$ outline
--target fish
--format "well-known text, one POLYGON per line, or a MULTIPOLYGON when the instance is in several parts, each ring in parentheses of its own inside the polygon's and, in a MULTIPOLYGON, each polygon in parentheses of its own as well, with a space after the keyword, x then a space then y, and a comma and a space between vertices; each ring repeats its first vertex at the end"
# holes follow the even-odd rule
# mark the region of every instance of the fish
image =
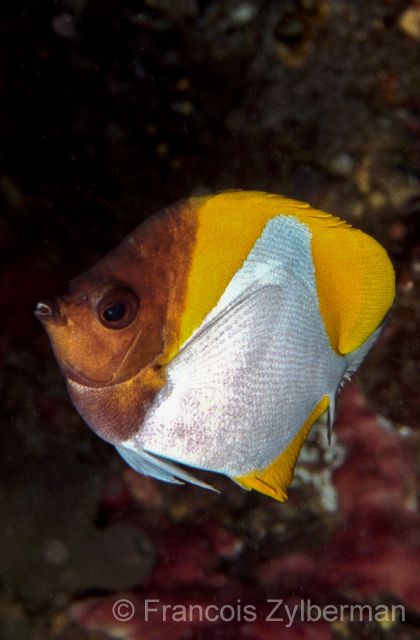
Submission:
POLYGON ((300 451, 314 422, 327 410, 329 437, 333 426, 337 393, 357 369, 378 337, 395 295, 394 268, 384 248, 372 237, 339 218, 302 202, 274 194, 235 190, 181 200, 150 217, 88 271, 75 278, 63 295, 37 303, 35 313, 46 329, 72 401, 79 414, 97 435, 114 446, 125 461, 139 473, 175 484, 191 483, 215 491, 213 486, 199 477, 201 469, 226 476, 246 490, 252 489, 280 501, 285 501, 300 451))

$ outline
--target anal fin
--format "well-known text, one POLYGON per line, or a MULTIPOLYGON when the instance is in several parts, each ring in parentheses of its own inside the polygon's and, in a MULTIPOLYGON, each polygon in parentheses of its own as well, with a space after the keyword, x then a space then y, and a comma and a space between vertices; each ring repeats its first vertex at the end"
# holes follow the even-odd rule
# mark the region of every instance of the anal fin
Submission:
POLYGON ((255 470, 245 475, 235 477, 234 480, 244 488, 249 490, 253 489, 282 502, 287 499, 287 491, 293 478, 294 468, 300 451, 313 424, 329 406, 330 398, 326 394, 316 406, 295 437, 283 452, 268 466, 264 469, 260 470, 255 470))

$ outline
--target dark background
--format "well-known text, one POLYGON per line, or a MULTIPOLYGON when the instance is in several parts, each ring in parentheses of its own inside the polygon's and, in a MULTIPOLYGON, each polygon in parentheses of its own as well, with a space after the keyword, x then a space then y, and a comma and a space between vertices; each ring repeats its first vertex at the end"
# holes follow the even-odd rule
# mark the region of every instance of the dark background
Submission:
MULTIPOLYGON (((73 639, 108 637, 113 623, 108 604, 122 590, 131 590, 140 601, 148 593, 223 602, 246 594, 262 603, 272 592, 340 601, 404 601, 410 608, 408 625, 398 627, 398 637, 420 638, 420 598, 416 466, 419 460, 420 174, 420 19, 415 2, 343 0, 149 0, 145 2, 122 0, 19 0, 2 4, 0 12, 0 297, 1 311, 0 584, 0 638, 73 639), (377 447, 392 434, 390 468, 381 468, 386 452, 378 449, 353 467, 345 484, 331 480, 340 497, 337 507, 326 507, 321 487, 297 481, 287 505, 276 505, 263 496, 247 494, 220 478, 221 499, 196 489, 176 489, 134 475, 80 420, 69 402, 47 340, 32 314, 36 301, 65 289, 70 279, 92 264, 152 212, 179 198, 228 188, 257 188, 303 199, 345 218, 375 236, 388 249, 397 271, 398 296, 385 333, 357 378, 378 433, 365 430, 368 446, 377 447), (292 560, 289 578, 260 576, 267 564, 279 558, 311 557, 317 576, 324 550, 336 557, 340 578, 325 576, 310 590, 292 560), (352 473, 382 487, 381 500, 365 512, 355 503, 356 523, 348 514, 340 487, 345 486, 353 496, 352 473), (354 531, 365 536, 369 566, 362 581, 358 553, 340 555, 340 544, 351 548, 354 531), (98 617, 79 611, 72 602, 89 603, 98 602, 98 617), (388 577, 402 572, 397 587, 388 577)), ((227 625, 202 629, 187 625, 178 632, 191 638, 238 637, 243 630, 227 625)), ((122 638, 164 638, 168 630, 123 626, 122 638)), ((346 637, 383 637, 381 625, 345 625, 346 637)), ((347 425, 358 404, 352 395, 342 408, 342 421, 347 425)), ((327 638, 340 632, 326 624, 316 636, 295 636, 327 638)), ((260 628, 246 631, 248 639, 268 638, 260 628)), ((329 465, 318 450, 318 472, 329 465)))

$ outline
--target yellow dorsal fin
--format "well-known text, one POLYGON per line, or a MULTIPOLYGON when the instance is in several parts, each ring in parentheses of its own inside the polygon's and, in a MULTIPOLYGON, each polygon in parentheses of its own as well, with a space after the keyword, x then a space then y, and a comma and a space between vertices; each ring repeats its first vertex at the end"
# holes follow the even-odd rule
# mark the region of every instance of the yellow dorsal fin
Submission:
POLYGON ((312 233, 311 245, 315 271, 320 310, 332 348, 338 353, 344 355, 360 347, 378 327, 392 304, 395 293, 395 277, 392 265, 384 248, 370 236, 332 216, 324 217, 314 216, 315 210, 311 209, 296 217, 309 226, 312 233))
POLYGON ((329 402, 329 397, 325 395, 312 412, 299 431, 293 440, 287 447, 269 466, 262 470, 256 470, 244 475, 233 479, 246 489, 254 489, 277 500, 282 502, 287 499, 287 491, 292 481, 294 469, 298 456, 311 427, 320 415, 328 408, 329 402))
POLYGON ((179 344, 183 344, 215 305, 233 276, 241 266, 269 220, 277 215, 289 215, 308 226, 312 236, 312 250, 320 310, 332 348, 337 352, 344 355, 360 347, 379 325, 392 303, 394 295, 394 271, 385 250, 371 237, 352 227, 342 220, 302 202, 276 195, 250 191, 231 191, 207 197, 190 199, 191 209, 197 217, 197 234, 188 278, 186 299, 180 325, 179 344))

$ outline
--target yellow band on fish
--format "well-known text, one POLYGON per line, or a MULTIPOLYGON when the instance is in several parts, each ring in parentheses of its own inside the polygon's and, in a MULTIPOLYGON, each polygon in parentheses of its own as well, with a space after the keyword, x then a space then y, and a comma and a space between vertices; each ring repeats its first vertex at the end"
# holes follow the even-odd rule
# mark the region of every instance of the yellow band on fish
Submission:
POLYGON ((312 236, 312 251, 320 310, 331 345, 335 352, 344 355, 360 347, 379 325, 392 302, 394 295, 394 273, 386 252, 375 240, 336 217, 311 207, 305 203, 262 192, 243 192, 234 191, 192 200, 192 213, 197 216, 196 237, 188 277, 183 311, 180 323, 179 344, 183 344, 200 325, 207 314, 212 310, 232 278, 239 269, 269 220, 278 215, 292 216, 309 228, 312 236), (203 281, 206 285, 203 296, 203 281))
POLYGON ((303 425, 293 440, 288 446, 269 466, 262 470, 255 470, 248 474, 234 478, 240 485, 249 490, 254 489, 275 499, 282 502, 287 499, 287 490, 291 483, 295 465, 301 449, 311 428, 314 423, 324 412, 328 408, 329 402, 328 396, 324 396, 303 425))

